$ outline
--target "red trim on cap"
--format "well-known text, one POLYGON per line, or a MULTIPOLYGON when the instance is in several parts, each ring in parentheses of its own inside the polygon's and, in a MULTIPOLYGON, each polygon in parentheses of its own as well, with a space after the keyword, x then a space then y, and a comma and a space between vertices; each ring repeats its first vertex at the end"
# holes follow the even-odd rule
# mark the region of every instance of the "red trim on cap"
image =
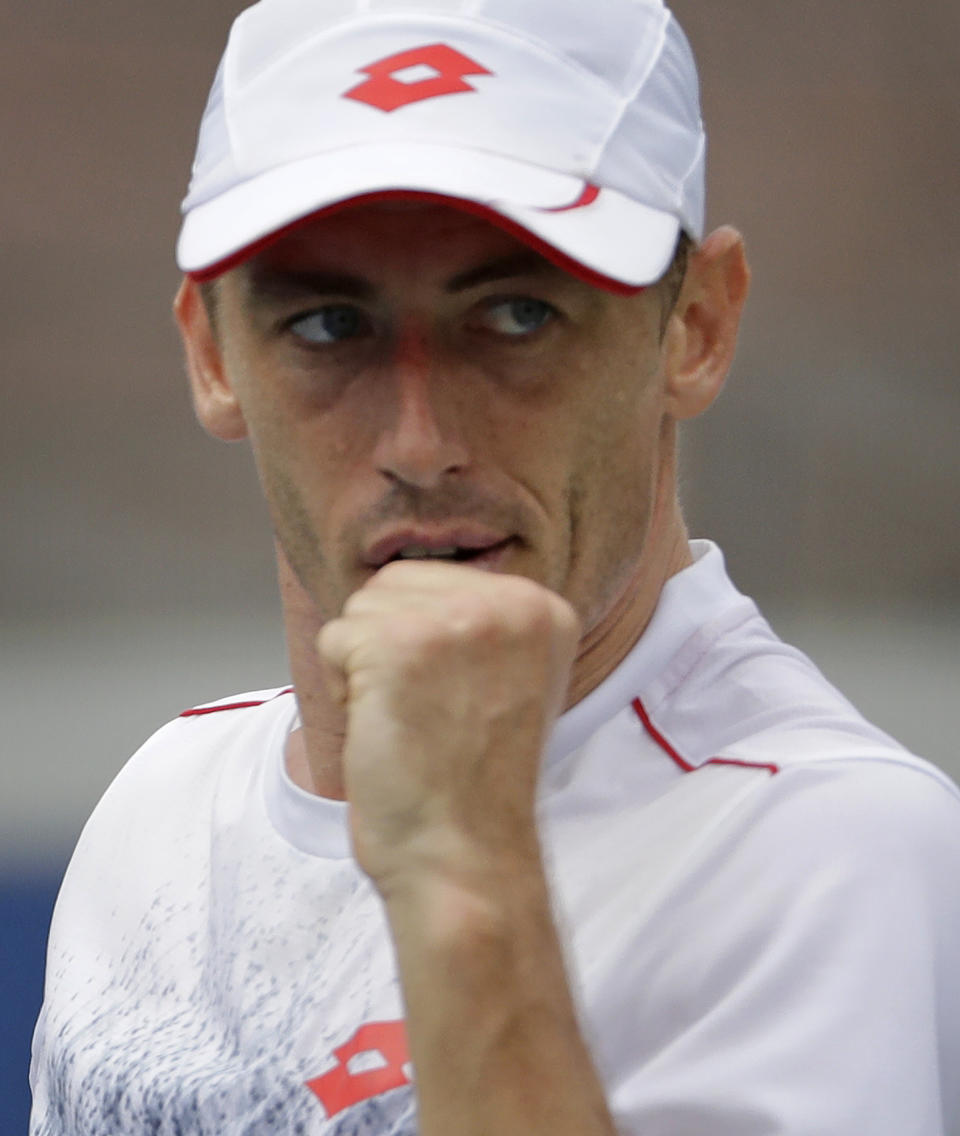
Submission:
POLYGON ((632 704, 646 731, 656 744, 685 772, 694 772, 706 765, 720 765, 762 769, 773 775, 780 773, 780 768, 777 764, 753 762, 732 759, 716 758, 709 759, 700 766, 694 765, 685 759, 653 725, 649 715, 640 698, 635 698, 632 704))
POLYGON ((181 713, 178 717, 185 718, 198 717, 228 711, 255 707, 263 705, 284 695, 293 693, 294 687, 289 687, 279 692, 268 699, 228 703, 190 709, 181 713))
POLYGON ((555 207, 543 210, 544 212, 557 213, 567 212, 585 207, 596 201, 601 192, 600 188, 590 183, 585 183, 584 189, 578 198, 572 203, 565 206, 555 207))
MULTIPOLYGON (((491 222, 529 246, 553 264, 593 286, 620 295, 635 295, 645 290, 646 285, 629 285, 588 268, 555 248, 519 224, 503 216, 490 207, 464 199, 436 193, 406 190, 388 190, 359 195, 320 209, 281 228, 210 266, 188 272, 186 276, 198 283, 208 282, 238 266, 290 234, 316 220, 358 205, 394 201, 419 201, 448 205, 491 222)), ((588 185, 577 202, 558 211, 580 208, 596 200, 600 190, 588 185)))

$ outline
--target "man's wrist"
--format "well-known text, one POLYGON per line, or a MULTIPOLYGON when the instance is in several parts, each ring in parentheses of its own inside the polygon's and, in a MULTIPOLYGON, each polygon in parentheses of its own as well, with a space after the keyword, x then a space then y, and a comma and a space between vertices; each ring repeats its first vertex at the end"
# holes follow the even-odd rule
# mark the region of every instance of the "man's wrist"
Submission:
POLYGON ((501 933, 510 935, 519 917, 537 907, 549 908, 549 897, 539 847, 535 841, 521 851, 489 853, 465 844, 454 850, 451 846, 434 848, 399 865, 374 880, 392 923, 398 918, 414 923, 421 935, 440 945, 454 946, 475 937, 480 942, 494 939, 501 933))
POLYGON ((369 876, 387 904, 429 904, 434 896, 443 896, 449 899, 459 895, 463 900, 503 897, 506 889, 524 889, 542 886, 544 874, 539 837, 531 808, 529 815, 516 814, 485 826, 483 831, 470 831, 468 826, 444 822, 413 826, 398 838, 386 842, 377 834, 367 834, 354 816, 352 834, 355 855, 360 866, 369 876))

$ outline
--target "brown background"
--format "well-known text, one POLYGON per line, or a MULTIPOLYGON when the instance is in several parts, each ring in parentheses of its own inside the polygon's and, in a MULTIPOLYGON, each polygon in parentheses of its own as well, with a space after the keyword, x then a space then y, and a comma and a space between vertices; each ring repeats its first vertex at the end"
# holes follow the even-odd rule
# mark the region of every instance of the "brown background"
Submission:
MULTIPOLYGON (((242 5, 223 1, 0 0, 0 240, 0 334, 4 400, 0 423, 2 685, 8 725, 32 752, 28 775, 15 745, 6 768, 17 768, 16 816, 5 829, 37 828, 22 809, 52 808, 68 833, 137 740, 183 704, 284 680, 268 532, 247 450, 209 442, 192 420, 168 307, 177 281, 172 252, 199 117, 230 20, 242 5)), ((747 0, 677 0, 676 7, 700 57, 711 149, 710 210, 712 222, 734 221, 747 235, 756 279, 737 364, 720 406, 687 433, 684 490, 694 532, 721 540, 738 581, 816 654, 822 647, 863 705, 912 739, 950 759, 960 616, 960 395, 957 364, 960 8, 954 1, 792 4, 747 0)))
MULTIPOLYGON (((731 220, 747 234, 756 284, 732 385, 717 413, 689 433, 687 499, 696 529, 722 538, 742 585, 767 599, 820 595, 923 602, 960 596, 960 540, 957 535, 960 401, 957 379, 960 8, 955 3, 777 4, 754 0, 679 0, 677 8, 701 59, 705 111, 711 138, 710 214, 714 223, 731 220)), ((18 614, 259 602, 272 586, 263 525, 245 453, 223 453, 192 428, 167 308, 176 281, 171 252, 200 109, 236 2, 171 0, 157 5, 120 0, 4 0, 0 5, 2 300, 0 315, 5 399, 0 431, 5 536, 0 561, 2 603, 18 614)))

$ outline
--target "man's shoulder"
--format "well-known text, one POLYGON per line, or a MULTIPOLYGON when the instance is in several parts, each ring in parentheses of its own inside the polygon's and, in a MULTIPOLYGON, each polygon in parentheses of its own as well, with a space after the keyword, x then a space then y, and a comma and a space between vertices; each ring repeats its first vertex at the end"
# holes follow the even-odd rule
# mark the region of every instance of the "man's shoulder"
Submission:
POLYGON ((189 707, 155 731, 131 758, 131 763, 145 763, 157 760, 166 752, 173 756, 202 754, 212 746, 219 746, 226 738, 236 738, 239 742, 246 736, 255 739, 280 719, 289 719, 296 711, 293 687, 285 686, 244 692, 189 707))
POLYGON ((128 760, 105 791, 83 829, 72 860, 69 876, 73 881, 104 871, 111 875, 150 872, 143 867, 156 847, 177 848, 185 856, 188 848, 209 843, 211 818, 219 814, 241 815, 255 796, 263 768, 273 754, 282 752, 284 740, 295 719, 296 703, 286 687, 269 690, 254 691, 194 707, 160 727, 128 760))
POLYGON ((651 719, 693 766, 724 759, 784 769, 835 762, 883 762, 948 781, 934 766, 911 752, 867 718, 835 687, 808 656, 779 637, 756 609, 716 630, 698 637, 676 656, 675 663, 641 698, 651 719))
POLYGON ((693 708, 672 716, 666 704, 638 717, 655 746, 669 755, 679 775, 662 795, 672 822, 694 814, 697 824, 684 832, 675 824, 669 835, 691 874, 717 880, 718 894, 735 897, 761 879, 771 880, 789 906, 791 895, 824 889, 853 903, 864 889, 887 889, 887 899, 878 905, 888 914, 921 900, 930 919, 949 922, 951 942, 960 946, 960 900, 954 884, 960 864, 960 788, 934 764, 914 754, 828 695, 811 702, 773 696, 765 700, 753 689, 747 699, 750 713, 732 714, 728 703, 738 696, 728 687, 701 699, 699 724, 684 719, 697 716, 693 708), (702 747, 684 758, 683 741, 702 747), (708 719, 715 713, 720 725, 715 730, 708 719))
POLYGON ((853 712, 822 705, 811 708, 772 699, 766 711, 731 719, 727 705, 717 711, 719 724, 710 722, 712 707, 706 701, 699 706, 705 718, 694 724, 660 706, 652 715, 638 699, 633 708, 650 742, 670 760, 669 764, 681 778, 680 792, 665 794, 680 803, 703 798, 720 830, 727 826, 753 849, 765 848, 759 859, 780 861, 782 850, 802 845, 819 848, 828 860, 846 849, 875 856, 879 847, 946 850, 954 872, 960 863, 960 789, 944 771, 931 762, 912 753, 853 712))
POLYGON ((909 815, 921 819, 936 800, 960 831, 960 789, 934 764, 916 755, 863 716, 805 654, 781 639, 755 607, 733 608, 692 636, 633 705, 648 735, 687 774, 704 768, 752 770, 771 783, 763 798, 795 797, 798 816, 809 816, 804 802, 818 797, 817 791, 795 793, 799 786, 818 786, 842 812, 844 799, 854 811, 880 817, 893 810, 909 825, 909 815))
POLYGON ((279 740, 279 733, 288 730, 296 712, 296 705, 291 686, 241 693, 189 708, 156 730, 130 758, 112 783, 101 802, 100 811, 114 801, 149 798, 156 800, 198 791, 205 783, 215 781, 228 764, 235 769, 258 764, 279 740))

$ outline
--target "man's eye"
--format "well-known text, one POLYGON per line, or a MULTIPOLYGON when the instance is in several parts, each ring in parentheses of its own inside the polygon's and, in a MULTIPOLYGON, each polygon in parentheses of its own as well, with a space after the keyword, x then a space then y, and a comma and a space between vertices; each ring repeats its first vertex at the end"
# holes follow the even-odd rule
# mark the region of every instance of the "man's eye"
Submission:
POLYGON ((529 298, 515 298, 492 302, 485 310, 483 322, 488 329, 505 336, 520 337, 531 334, 539 330, 555 317, 556 311, 550 304, 540 300, 529 298))
POLYGON ((297 318, 290 323, 289 328, 298 338, 312 344, 332 344, 363 335, 368 329, 369 323, 363 311, 354 306, 346 304, 333 304, 318 309, 297 318))

